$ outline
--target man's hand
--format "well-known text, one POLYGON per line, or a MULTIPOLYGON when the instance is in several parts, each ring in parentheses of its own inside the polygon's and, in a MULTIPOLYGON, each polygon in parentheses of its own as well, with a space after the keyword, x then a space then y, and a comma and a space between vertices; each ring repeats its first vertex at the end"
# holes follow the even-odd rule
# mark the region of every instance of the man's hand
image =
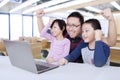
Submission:
POLYGON ((106 18, 107 20, 111 20, 109 21, 113 20, 113 15, 110 8, 106 8, 108 9, 104 9, 101 13, 105 19, 106 18))
POLYGON ((65 65, 69 62, 64 58, 63 58, 59 60, 58 63, 60 66, 65 65))

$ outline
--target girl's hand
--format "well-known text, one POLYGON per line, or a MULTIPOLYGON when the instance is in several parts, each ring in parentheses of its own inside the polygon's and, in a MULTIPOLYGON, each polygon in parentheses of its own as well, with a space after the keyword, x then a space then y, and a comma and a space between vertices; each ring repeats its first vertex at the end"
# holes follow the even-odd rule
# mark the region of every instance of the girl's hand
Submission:
POLYGON ((46 62, 49 63, 53 63, 54 61, 55 60, 51 57, 47 57, 49 58, 46 58, 46 62))
POLYGON ((45 13, 43 9, 40 9, 36 11, 37 18, 38 17, 42 17, 45 13))

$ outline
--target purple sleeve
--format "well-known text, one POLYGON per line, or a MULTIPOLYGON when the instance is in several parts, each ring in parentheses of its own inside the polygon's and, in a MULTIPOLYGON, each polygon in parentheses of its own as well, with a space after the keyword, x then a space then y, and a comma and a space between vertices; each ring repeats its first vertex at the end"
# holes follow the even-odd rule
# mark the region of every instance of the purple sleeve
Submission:
POLYGON ((64 52, 63 56, 65 57, 69 54, 70 48, 70 39, 69 41, 66 37, 64 48, 64 52))
POLYGON ((49 25, 45 26, 41 32, 41 36, 51 41, 52 41, 54 37, 49 33, 47 32, 50 25, 48 24, 49 25))

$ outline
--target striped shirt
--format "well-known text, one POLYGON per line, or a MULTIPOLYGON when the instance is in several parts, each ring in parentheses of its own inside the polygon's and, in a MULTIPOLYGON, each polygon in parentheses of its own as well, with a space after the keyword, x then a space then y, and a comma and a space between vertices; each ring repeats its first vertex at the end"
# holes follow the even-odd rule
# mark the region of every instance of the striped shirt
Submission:
MULTIPOLYGON (((88 46, 84 48, 81 50, 81 52, 84 63, 93 64, 94 64, 94 50, 96 49, 90 49, 88 46)), ((110 61, 109 62, 109 57, 106 63, 106 65, 109 65, 110 61)))

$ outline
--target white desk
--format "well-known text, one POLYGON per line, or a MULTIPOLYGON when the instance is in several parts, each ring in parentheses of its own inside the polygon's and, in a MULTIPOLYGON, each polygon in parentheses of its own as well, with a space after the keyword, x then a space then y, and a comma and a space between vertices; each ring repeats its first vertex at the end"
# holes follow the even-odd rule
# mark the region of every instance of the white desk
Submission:
POLYGON ((13 66, 11 65, 9 60, 8 57, 6 57, 0 56, 0 80, 120 80, 120 67, 116 67, 106 66, 99 68, 92 65, 86 64, 80 64, 74 63, 70 63, 64 66, 62 66, 53 70, 50 70, 50 71, 39 74, 32 73, 21 69, 13 66))

